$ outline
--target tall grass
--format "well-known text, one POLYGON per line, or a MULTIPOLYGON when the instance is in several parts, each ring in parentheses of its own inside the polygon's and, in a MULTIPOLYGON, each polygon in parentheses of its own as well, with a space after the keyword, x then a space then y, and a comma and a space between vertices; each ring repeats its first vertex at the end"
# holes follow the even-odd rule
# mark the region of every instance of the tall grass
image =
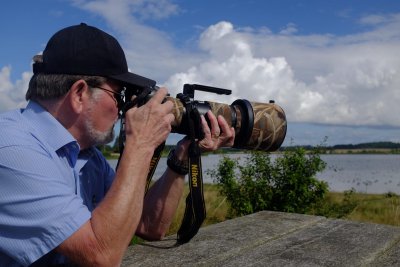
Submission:
POLYGON ((356 221, 367 222, 371 222, 381 224, 385 224, 397 226, 400 226, 400 197, 391 193, 383 195, 361 195, 356 196, 358 200, 358 204, 352 212, 346 216, 347 219, 356 221))

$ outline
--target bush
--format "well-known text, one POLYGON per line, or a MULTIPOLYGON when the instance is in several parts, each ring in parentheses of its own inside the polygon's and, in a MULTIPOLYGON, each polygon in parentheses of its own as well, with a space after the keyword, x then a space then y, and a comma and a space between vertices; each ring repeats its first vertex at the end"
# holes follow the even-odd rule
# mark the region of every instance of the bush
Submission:
POLYGON ((240 166, 238 161, 225 156, 221 159, 216 170, 208 171, 208 172, 217 184, 221 194, 225 195, 230 206, 230 216, 239 216, 253 213, 258 211, 265 210, 304 213, 311 209, 314 204, 322 200, 328 191, 327 183, 318 180, 314 177, 317 172, 321 171, 325 168, 326 164, 319 156, 319 152, 316 150, 308 154, 301 148, 293 148, 295 149, 285 151, 283 155, 272 161, 269 154, 264 152, 251 152, 244 165, 240 166))

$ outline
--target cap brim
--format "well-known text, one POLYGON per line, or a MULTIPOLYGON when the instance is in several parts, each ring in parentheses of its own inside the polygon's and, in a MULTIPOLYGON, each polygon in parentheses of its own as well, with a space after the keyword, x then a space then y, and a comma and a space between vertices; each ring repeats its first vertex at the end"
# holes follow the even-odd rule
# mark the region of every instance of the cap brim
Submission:
POLYGON ((119 82, 123 83, 127 87, 131 86, 138 87, 136 86, 143 87, 153 87, 156 85, 156 81, 150 79, 133 73, 127 72, 127 73, 116 75, 110 75, 109 78, 111 78, 119 82))

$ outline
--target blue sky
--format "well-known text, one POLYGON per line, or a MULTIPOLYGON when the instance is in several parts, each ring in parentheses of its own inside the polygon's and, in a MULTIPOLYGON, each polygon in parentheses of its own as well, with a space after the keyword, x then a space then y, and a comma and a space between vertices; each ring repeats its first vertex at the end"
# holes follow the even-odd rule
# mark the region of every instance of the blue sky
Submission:
POLYGON ((169 87, 172 96, 181 91, 183 83, 199 83, 231 89, 234 93, 228 97, 197 94, 197 99, 230 103, 239 97, 263 103, 272 98, 285 109, 288 120, 288 132, 285 144, 319 144, 328 136, 328 144, 344 144, 378 141, 389 141, 400 142, 400 118, 399 114, 400 92, 400 1, 345 0, 329 1, 303 0, 250 1, 224 0, 219 1, 125 0, 91 1, 81 0, 15 0, 2 3, 0 65, 0 112, 26 105, 24 97, 31 74, 31 62, 32 56, 43 51, 47 41, 54 33, 62 28, 82 22, 101 28, 117 38, 125 50, 129 66, 132 71, 156 80, 159 84, 169 87))

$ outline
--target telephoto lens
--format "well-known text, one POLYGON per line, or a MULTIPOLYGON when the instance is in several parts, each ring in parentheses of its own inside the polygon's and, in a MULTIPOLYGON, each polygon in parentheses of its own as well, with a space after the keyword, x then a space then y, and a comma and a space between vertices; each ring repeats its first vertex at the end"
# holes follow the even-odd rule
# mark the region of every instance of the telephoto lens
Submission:
MULTIPOLYGON (((215 116, 222 115, 230 126, 235 129, 235 140, 233 148, 266 151, 274 151, 279 149, 284 140, 286 135, 287 125, 286 117, 283 109, 272 101, 268 103, 251 102, 244 99, 238 99, 230 105, 207 101, 193 101, 193 104, 201 115, 205 115, 209 109, 215 116)), ((173 112, 175 116, 175 120, 172 124, 172 132, 182 134, 188 134, 188 127, 185 122, 187 121, 186 116, 186 111, 184 106, 180 99, 170 97, 166 99, 174 103, 174 108, 173 112)))

